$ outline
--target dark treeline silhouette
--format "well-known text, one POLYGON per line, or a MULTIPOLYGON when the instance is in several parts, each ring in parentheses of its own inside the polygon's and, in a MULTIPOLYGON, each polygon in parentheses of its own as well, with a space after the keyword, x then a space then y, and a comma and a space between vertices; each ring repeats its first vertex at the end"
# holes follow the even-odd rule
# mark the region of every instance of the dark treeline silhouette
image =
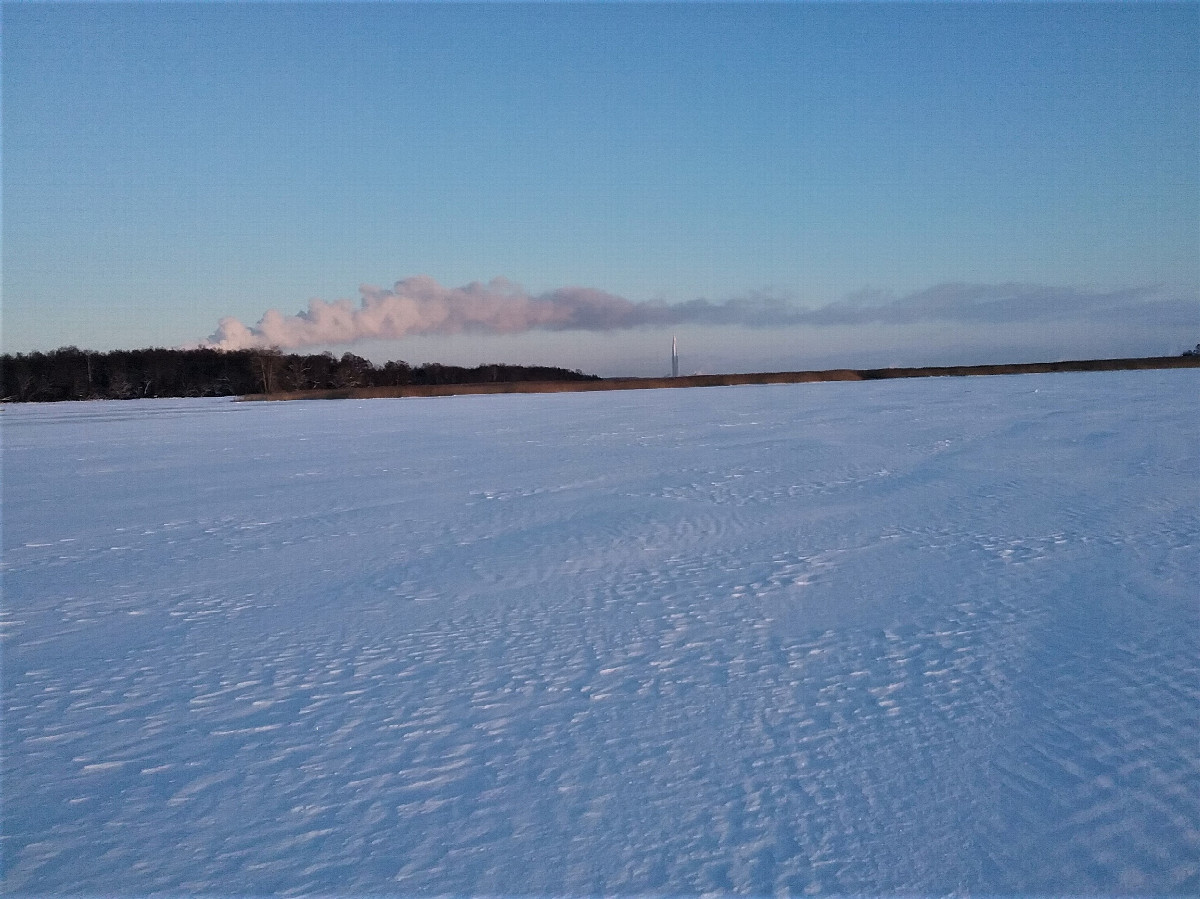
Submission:
POLYGON ((596 376, 554 367, 491 364, 469 368, 431 363, 414 366, 399 360, 380 365, 348 352, 339 358, 328 352, 308 355, 285 354, 277 350, 164 349, 160 348, 95 352, 65 347, 53 351, 0 355, 0 400, 13 402, 219 396, 361 387, 487 383, 491 382, 599 380, 596 376))

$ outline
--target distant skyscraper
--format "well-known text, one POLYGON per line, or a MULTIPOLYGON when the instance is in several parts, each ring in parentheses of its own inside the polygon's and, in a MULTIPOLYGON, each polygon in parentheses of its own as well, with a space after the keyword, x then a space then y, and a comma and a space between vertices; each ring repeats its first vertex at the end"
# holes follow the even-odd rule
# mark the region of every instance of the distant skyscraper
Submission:
POLYGON ((677 351, 676 339, 673 335, 672 342, 671 367, 672 371, 672 377, 678 377, 679 371, 679 361, 677 351))

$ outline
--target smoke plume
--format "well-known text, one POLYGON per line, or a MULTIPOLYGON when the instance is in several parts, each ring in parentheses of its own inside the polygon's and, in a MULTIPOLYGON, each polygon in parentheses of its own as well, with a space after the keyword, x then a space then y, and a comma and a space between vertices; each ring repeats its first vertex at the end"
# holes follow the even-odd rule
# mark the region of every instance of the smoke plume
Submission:
POLYGON ((566 287, 534 297, 501 277, 485 285, 477 282, 458 288, 445 288, 428 276, 415 276, 398 282, 389 290, 365 285, 360 287, 361 303, 357 306, 345 299, 332 302, 311 299, 307 310, 288 317, 272 309, 252 328, 233 318, 224 318, 205 345, 223 349, 239 349, 275 346, 284 349, 323 344, 342 344, 367 339, 392 339, 425 334, 449 335, 469 331, 494 334, 509 334, 535 330, 612 330, 670 320, 669 307, 661 304, 637 303, 592 288, 566 287))
POLYGON ((1114 323, 1123 321, 1194 322, 1198 307, 1195 296, 1167 294, 1157 288, 1143 287, 1107 292, 1024 284, 989 285, 946 283, 900 297, 865 291, 815 309, 799 307, 777 297, 760 295, 722 301, 699 299, 673 305, 658 301, 636 302, 592 288, 566 287, 534 296, 504 278, 447 289, 426 275, 399 280, 391 289, 360 286, 361 302, 311 300, 307 310, 290 316, 270 309, 254 327, 226 317, 203 346, 230 350, 273 347, 292 349, 307 346, 345 344, 367 339, 395 339, 413 335, 450 335, 464 332, 511 334, 538 329, 608 331, 648 325, 705 324, 756 327, 804 326, 905 325, 923 322, 1004 323, 1087 320, 1099 315, 1114 323))

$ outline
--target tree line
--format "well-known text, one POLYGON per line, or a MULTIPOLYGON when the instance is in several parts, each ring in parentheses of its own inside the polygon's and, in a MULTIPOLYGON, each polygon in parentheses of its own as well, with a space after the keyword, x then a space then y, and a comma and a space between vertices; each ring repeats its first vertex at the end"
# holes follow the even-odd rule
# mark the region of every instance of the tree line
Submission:
POLYGON ((337 358, 332 353, 292 354, 273 349, 233 350, 156 348, 94 352, 70 346, 47 352, 0 355, 0 402, 31 402, 158 397, 201 397, 360 387, 483 383, 490 382, 596 380, 596 376, 555 367, 490 364, 471 368, 433 363, 411 366, 403 361, 389 361, 382 365, 348 352, 337 358))

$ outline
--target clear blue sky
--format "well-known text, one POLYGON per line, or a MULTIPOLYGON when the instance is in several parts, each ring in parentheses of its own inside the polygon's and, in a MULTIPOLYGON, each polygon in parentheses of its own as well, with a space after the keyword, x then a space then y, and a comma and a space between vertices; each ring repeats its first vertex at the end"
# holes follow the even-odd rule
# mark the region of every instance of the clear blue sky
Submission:
POLYGON ((3 7, 3 349, 14 353, 73 344, 94 349, 185 344, 206 338, 227 315, 252 327, 269 308, 294 315, 313 298, 359 302, 359 289, 425 274, 448 289, 504 276, 535 297, 563 287, 590 287, 637 303, 774 299, 800 312, 767 325, 732 314, 631 328, 417 336, 314 348, 420 362, 544 362, 611 374, 660 374, 677 331, 684 372, 1179 352, 1200 340, 1200 5, 1196 4, 274 4, 7 4, 3 7))

